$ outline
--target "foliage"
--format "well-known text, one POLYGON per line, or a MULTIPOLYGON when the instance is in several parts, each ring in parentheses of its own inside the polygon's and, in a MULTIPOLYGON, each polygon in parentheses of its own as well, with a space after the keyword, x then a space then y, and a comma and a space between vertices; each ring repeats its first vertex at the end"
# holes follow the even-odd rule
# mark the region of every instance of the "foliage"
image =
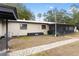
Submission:
POLYGON ((17 9, 18 18, 20 19, 24 19, 28 20, 33 19, 34 21, 35 17, 34 14, 25 7, 26 6, 21 3, 6 3, 6 5, 8 5, 16 7, 17 9))
POLYGON ((55 16, 56 14, 56 18, 57 22, 64 22, 64 18, 66 17, 65 13, 66 13, 64 9, 59 10, 56 8, 52 9, 54 10, 50 10, 46 13, 44 13, 45 21, 54 22, 55 22, 55 16), (47 20, 46 21, 46 19, 47 19, 47 20))
POLYGON ((42 15, 41 13, 38 13, 37 16, 39 19, 43 16, 42 15))
POLYGON ((55 22, 55 15, 56 17, 57 22, 64 23, 73 24, 74 25, 78 23, 79 23, 79 7, 77 5, 73 4, 70 6, 70 12, 68 12, 68 10, 61 9, 59 10, 56 8, 52 9, 54 10, 49 10, 45 13, 43 14, 44 20, 44 21, 55 22))

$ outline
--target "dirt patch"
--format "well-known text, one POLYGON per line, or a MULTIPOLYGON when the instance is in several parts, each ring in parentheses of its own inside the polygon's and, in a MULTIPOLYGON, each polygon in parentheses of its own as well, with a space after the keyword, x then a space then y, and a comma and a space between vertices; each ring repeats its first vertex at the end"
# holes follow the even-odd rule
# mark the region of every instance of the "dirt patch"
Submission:
POLYGON ((22 37, 14 38, 9 41, 9 45, 10 51, 21 50, 21 49, 28 48, 41 45, 55 42, 63 40, 70 39, 63 36, 61 36, 55 37, 51 35, 46 35, 48 36, 34 36, 22 37))
POLYGON ((35 54, 32 56, 79 56, 79 42, 74 42, 76 43, 73 43, 63 46, 51 49, 40 53, 35 54))
MULTIPOLYGON (((76 37, 74 38, 79 38, 79 32, 77 33, 73 33, 60 36, 56 37, 52 35, 48 35, 44 36, 45 35, 39 36, 26 36, 20 37, 16 37, 12 39, 8 42, 9 44, 10 51, 20 50, 26 48, 28 48, 41 45, 47 44, 59 41, 64 40, 70 39, 76 37)), ((61 49, 59 51, 58 49, 58 53, 60 53, 60 51, 61 50, 62 52, 62 47, 61 49)), ((62 55, 60 54, 59 54, 55 53, 58 55, 62 55)), ((66 49, 70 47, 71 46, 67 47, 66 49)), ((57 52, 56 48, 54 51, 56 50, 57 52)), ((64 49, 64 48, 63 47, 63 49, 64 49)), ((51 52, 51 51, 50 50, 50 52, 51 52)), ((64 53, 64 52, 63 51, 63 53, 64 53)), ((47 55, 47 54, 46 53, 46 55, 47 55)), ((49 55, 50 55, 50 54, 49 53, 49 55)))

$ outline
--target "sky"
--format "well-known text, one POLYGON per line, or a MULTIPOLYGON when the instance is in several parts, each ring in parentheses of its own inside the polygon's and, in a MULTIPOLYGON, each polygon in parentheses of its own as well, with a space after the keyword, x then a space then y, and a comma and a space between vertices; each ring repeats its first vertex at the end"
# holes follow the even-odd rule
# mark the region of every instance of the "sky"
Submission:
MULTIPOLYGON (((61 9, 63 9, 68 10, 69 8, 73 3, 27 3, 25 4, 24 4, 26 8, 32 12, 33 14, 37 15, 38 13, 42 13, 46 12, 51 9, 56 8, 60 10, 61 9)), ((79 5, 77 2, 76 5, 79 5)), ((36 18, 37 18, 37 17, 36 16, 36 18)))

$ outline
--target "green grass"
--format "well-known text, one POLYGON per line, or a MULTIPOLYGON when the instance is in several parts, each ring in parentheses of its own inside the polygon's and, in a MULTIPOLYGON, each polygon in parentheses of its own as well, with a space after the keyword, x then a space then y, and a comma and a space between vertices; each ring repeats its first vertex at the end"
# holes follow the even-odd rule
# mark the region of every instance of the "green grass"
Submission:
POLYGON ((79 32, 75 33, 72 33, 64 35, 64 37, 72 38, 75 37, 79 37, 79 32))
POLYGON ((75 42, 68 45, 75 46, 79 46, 79 42, 75 42))
POLYGON ((27 40, 31 39, 30 38, 30 36, 19 36, 21 37, 16 37, 16 39, 27 40))

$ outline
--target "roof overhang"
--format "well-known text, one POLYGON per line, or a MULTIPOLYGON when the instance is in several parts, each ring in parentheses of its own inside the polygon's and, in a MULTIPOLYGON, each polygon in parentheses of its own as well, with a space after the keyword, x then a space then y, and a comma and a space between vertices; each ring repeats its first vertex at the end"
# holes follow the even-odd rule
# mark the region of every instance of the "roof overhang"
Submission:
POLYGON ((5 5, 1 4, 0 5, 0 19, 4 19, 15 20, 17 19, 17 11, 15 7, 5 5))
POLYGON ((19 19, 15 20, 10 20, 7 22, 16 23, 25 23, 38 24, 42 24, 53 25, 57 24, 58 25, 65 25, 72 26, 76 26, 74 25, 65 23, 61 23, 51 22, 42 21, 38 21, 26 20, 20 20, 22 19, 18 20, 19 19))

